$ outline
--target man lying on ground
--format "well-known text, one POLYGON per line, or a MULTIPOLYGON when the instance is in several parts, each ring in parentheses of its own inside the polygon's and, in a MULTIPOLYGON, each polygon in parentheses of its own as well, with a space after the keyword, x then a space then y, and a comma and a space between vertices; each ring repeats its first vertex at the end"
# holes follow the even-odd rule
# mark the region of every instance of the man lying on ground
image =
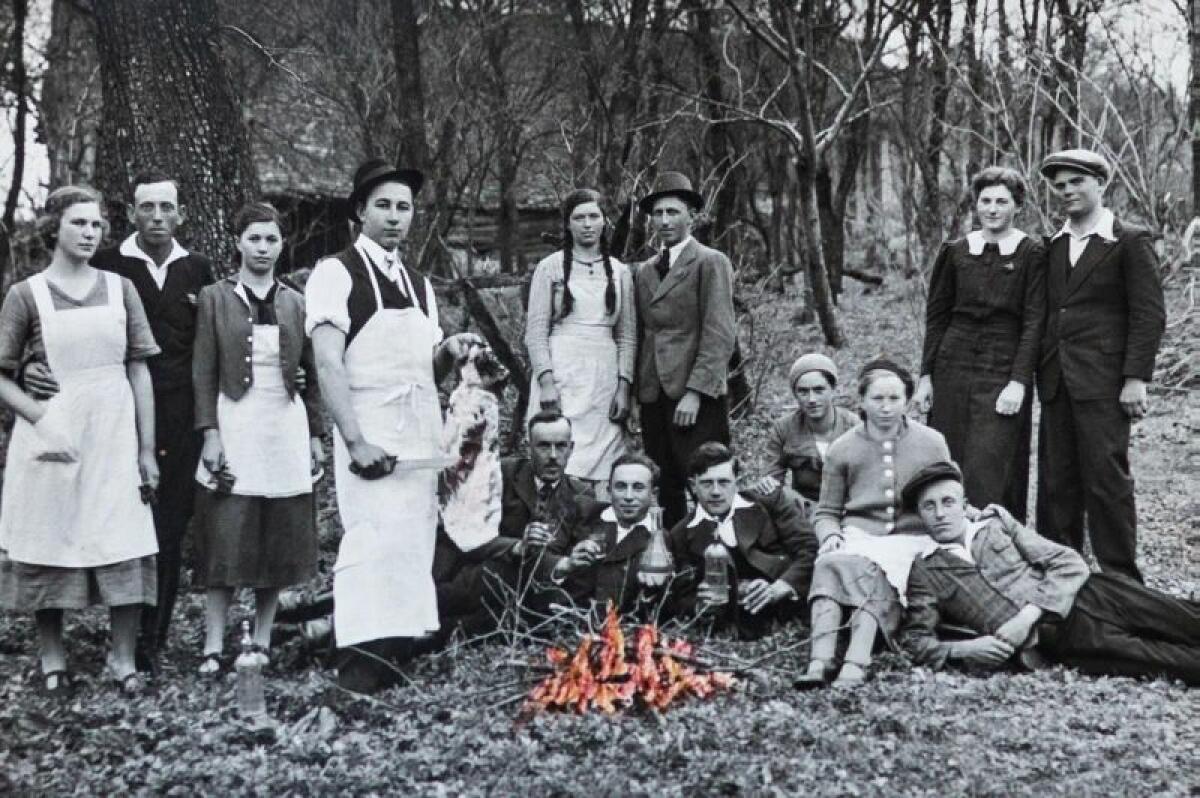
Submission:
POLYGON ((1091 572, 1076 551, 1052 542, 1020 524, 1004 509, 991 504, 976 522, 966 520, 961 471, 952 463, 941 461, 916 473, 902 490, 902 502, 920 514, 934 543, 928 553, 916 559, 908 582, 908 615, 902 633, 903 646, 918 663, 940 670, 950 662, 995 669, 1015 660, 1032 669, 1049 659, 1094 675, 1175 677, 1191 685, 1200 684, 1200 603, 1174 598, 1122 576, 1091 572), (940 624, 965 627, 978 636, 953 641, 939 638, 940 624))

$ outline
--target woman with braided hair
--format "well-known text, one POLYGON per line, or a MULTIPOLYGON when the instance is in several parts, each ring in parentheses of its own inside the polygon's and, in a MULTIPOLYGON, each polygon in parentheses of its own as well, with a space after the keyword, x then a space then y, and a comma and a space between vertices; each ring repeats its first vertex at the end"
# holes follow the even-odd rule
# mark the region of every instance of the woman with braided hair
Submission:
POLYGON ((574 448, 565 473, 601 489, 614 461, 626 451, 622 425, 629 412, 636 343, 636 324, 633 279, 627 267, 607 253, 607 225, 599 192, 580 188, 569 193, 562 203, 563 249, 544 258, 537 266, 531 284, 525 339, 533 374, 529 413, 555 408, 572 422, 574 448))

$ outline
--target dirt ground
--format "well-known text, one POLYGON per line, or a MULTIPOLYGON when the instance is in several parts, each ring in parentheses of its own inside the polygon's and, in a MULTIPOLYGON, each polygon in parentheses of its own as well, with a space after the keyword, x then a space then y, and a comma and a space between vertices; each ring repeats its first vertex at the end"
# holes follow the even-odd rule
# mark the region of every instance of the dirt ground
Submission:
MULTIPOLYGON (((1200 795, 1200 693, 1169 682, 1087 678, 1059 668, 1032 674, 971 675, 911 668, 895 654, 882 656, 872 682, 852 695, 795 693, 788 684, 806 656, 801 630, 789 629, 750 644, 713 639, 709 646, 751 660, 767 656, 765 686, 745 681, 732 693, 657 714, 616 717, 542 716, 517 724, 522 672, 503 663, 537 654, 529 642, 500 639, 453 648, 422 660, 406 673, 406 683, 373 700, 349 697, 332 686, 331 674, 282 629, 268 676, 268 703, 275 727, 249 728, 236 719, 233 676, 212 683, 196 676, 202 629, 202 596, 194 591, 182 598, 162 677, 153 693, 128 701, 99 680, 108 621, 100 609, 71 615, 67 647, 82 684, 69 702, 49 703, 35 691, 36 646, 31 618, 0 615, 0 793, 164 794, 674 795, 1200 795)), ((1177 595, 1200 595, 1197 519, 1200 413, 1193 393, 1156 390, 1154 410, 1135 430, 1133 451, 1144 570, 1150 583, 1177 595)), ((736 426, 737 445, 753 469, 767 423, 791 403, 782 377, 794 356, 821 343, 815 328, 794 325, 795 298, 751 298, 742 336, 752 357, 750 380, 761 388, 756 412, 736 426)), ((919 339, 918 302, 891 285, 869 292, 852 283, 841 304, 849 346, 835 355, 845 374, 880 352, 915 364, 919 339)), ((1168 300, 1176 317, 1187 300, 1176 286, 1168 300)), ((337 543, 329 533, 323 543, 327 561, 337 543)), ((1191 335, 1190 322, 1173 328, 1173 335, 1191 335)), ((321 517, 328 528, 333 511, 326 500, 321 517)))

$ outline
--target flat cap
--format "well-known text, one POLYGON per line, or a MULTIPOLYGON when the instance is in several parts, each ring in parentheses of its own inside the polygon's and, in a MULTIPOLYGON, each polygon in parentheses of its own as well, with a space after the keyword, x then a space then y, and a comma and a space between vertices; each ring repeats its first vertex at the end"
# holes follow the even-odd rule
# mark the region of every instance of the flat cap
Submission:
POLYGON ((902 488, 901 495, 902 508, 907 511, 915 512, 921 492, 931 484, 949 479, 962 483, 964 479, 959 468, 955 463, 948 461, 939 461, 926 466, 915 473, 902 488))
POLYGON ((806 353, 798 358, 789 369, 788 378, 788 386, 794 386, 797 379, 804 374, 813 371, 820 371, 828 376, 832 385, 836 385, 838 381, 838 368, 832 359, 822 353, 806 353))
POLYGON ((1100 154, 1090 150, 1082 149, 1068 149, 1049 154, 1043 161, 1039 170, 1040 174, 1048 180, 1052 180, 1056 171, 1061 168, 1070 169, 1094 176, 1106 182, 1110 179, 1111 169, 1109 162, 1100 154))

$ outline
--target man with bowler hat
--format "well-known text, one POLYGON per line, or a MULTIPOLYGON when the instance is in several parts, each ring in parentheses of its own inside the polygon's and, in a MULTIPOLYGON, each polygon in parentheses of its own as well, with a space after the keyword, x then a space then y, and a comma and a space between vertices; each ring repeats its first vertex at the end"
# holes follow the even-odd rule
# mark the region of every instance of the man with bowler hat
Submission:
POLYGON ((733 269, 727 256, 696 241, 691 232, 703 201, 684 174, 664 171, 638 206, 649 217, 662 252, 637 266, 635 274, 637 306, 641 331, 636 378, 645 451, 661 468, 659 498, 668 528, 686 517, 687 465, 695 448, 706 441, 729 442, 727 373, 736 338, 733 302, 733 269))
POLYGON ((1120 221, 1102 203, 1102 195, 1111 173, 1109 162, 1093 151, 1074 149, 1055 153, 1044 159, 1040 170, 1069 217, 1061 230, 1049 239, 1047 250, 1047 314, 1037 379, 1042 408, 1039 437, 1038 531, 1052 540, 1082 551, 1085 513, 1093 550, 1102 570, 1142 580, 1136 561, 1136 517, 1133 482, 1128 457, 1131 421, 1141 418, 1148 409, 1147 383, 1152 379, 1156 354, 1165 328, 1164 299, 1151 232, 1120 221))
POLYGON ((317 264, 306 286, 306 328, 312 339, 319 380, 337 430, 334 442, 338 508, 344 530, 334 571, 334 625, 338 651, 338 680, 345 689, 372 693, 396 681, 396 665, 416 654, 418 640, 440 628, 432 570, 438 517, 437 489, 442 421, 436 384, 477 336, 462 334, 443 340, 434 292, 428 280, 402 264, 399 251, 414 216, 414 198, 424 181, 421 173, 372 158, 356 170, 348 211, 361 230, 353 245, 317 264))

